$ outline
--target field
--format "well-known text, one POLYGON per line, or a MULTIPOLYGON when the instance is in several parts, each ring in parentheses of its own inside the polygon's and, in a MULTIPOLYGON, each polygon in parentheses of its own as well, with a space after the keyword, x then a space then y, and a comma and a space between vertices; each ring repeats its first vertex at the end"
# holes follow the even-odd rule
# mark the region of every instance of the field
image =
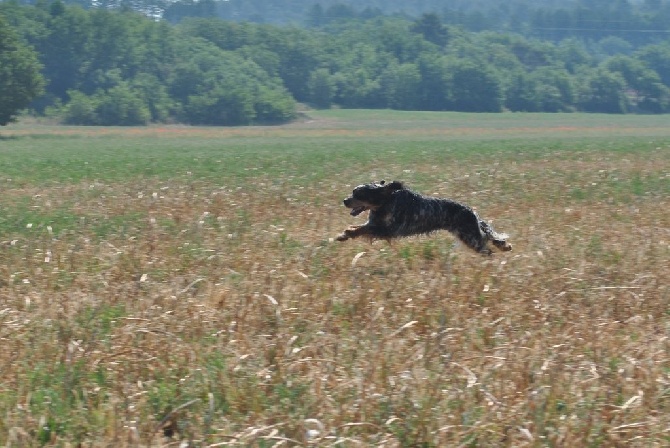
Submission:
POLYGON ((197 128, 175 126, 138 128, 88 128, 19 124, 0 129, 0 440, 2 446, 124 447, 195 446, 578 447, 658 447, 670 444, 670 134, 667 117, 642 116, 409 113, 382 111, 313 111, 300 122, 281 127, 197 128), (467 202, 499 230, 510 234, 514 251, 487 258, 469 252, 446 233, 387 242, 332 241, 345 227, 365 220, 351 217, 340 202, 358 184, 381 179, 405 181, 414 190, 467 202))

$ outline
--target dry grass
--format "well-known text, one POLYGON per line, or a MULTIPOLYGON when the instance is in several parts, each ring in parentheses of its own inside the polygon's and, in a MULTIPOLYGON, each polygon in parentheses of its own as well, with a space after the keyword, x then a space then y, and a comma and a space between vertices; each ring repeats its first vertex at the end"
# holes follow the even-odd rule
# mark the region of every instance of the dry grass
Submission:
POLYGON ((568 148, 528 154, 507 147, 486 156, 476 152, 480 142, 457 143, 471 149, 447 160, 437 147, 449 143, 440 135, 425 154, 423 144, 411 146, 412 155, 396 154, 397 148, 355 161, 336 156, 325 173, 319 159, 296 166, 295 175, 312 170, 321 173, 308 179, 255 172, 243 178, 160 177, 54 182, 47 189, 26 178, 19 187, 5 185, 0 207, 7 218, 0 247, 0 443, 6 446, 187 446, 381 446, 666 446, 670 441, 670 285, 669 142, 632 141, 624 150, 612 148, 607 136, 582 142, 571 135, 568 148), (401 178, 421 191, 456 198, 474 205, 501 230, 511 234, 515 252, 488 259, 469 253, 445 233, 395 243, 331 242, 330 238, 354 221, 339 203, 354 185, 385 174, 401 178))

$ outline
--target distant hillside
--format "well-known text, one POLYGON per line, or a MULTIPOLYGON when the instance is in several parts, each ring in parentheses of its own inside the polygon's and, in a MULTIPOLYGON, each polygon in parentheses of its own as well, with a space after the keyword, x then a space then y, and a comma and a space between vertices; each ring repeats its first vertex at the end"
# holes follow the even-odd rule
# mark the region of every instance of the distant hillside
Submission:
POLYGON ((510 0, 503 2, 496 0, 415 0, 411 1, 403 0, 280 0, 205 0, 201 1, 181 0, 176 4, 192 7, 203 11, 212 7, 220 17, 238 21, 242 20, 277 24, 284 23, 302 24, 309 23, 310 15, 316 7, 322 9, 325 20, 332 19, 349 18, 360 15, 367 17, 374 15, 401 15, 409 17, 417 17, 425 13, 437 13, 441 15, 469 14, 477 12, 484 16, 491 12, 493 17, 504 18, 512 11, 520 11, 546 7, 551 8, 566 7, 575 2, 555 0, 510 0))
MULTIPOLYGON (((427 13, 435 13, 443 24, 457 26, 469 31, 485 31, 510 32, 530 37, 557 42, 569 38, 576 38, 585 42, 596 42, 608 37, 622 39, 636 47, 652 43, 658 43, 670 39, 670 0, 573 0, 569 1, 549 0, 510 0, 503 2, 496 0, 356 0, 178 0, 163 5, 162 16, 171 23, 177 23, 187 17, 217 17, 227 20, 284 25, 289 24, 304 27, 321 27, 349 20, 369 20, 384 16, 399 16, 413 20, 427 13)), ((159 0, 141 0, 147 9, 150 2, 159 0)), ((123 0, 100 0, 118 2, 123 0)))
MULTIPOLYGON (((602 28, 614 33, 621 29, 656 35, 670 26, 670 0, 507 0, 503 2, 499 0, 56 0, 68 4, 80 5, 84 8, 129 9, 140 11, 151 17, 164 17, 175 23, 186 17, 216 17, 232 21, 304 26, 317 26, 344 19, 368 19, 383 15, 403 16, 412 19, 427 13, 434 13, 441 17, 445 24, 458 25, 472 31, 492 30, 497 31, 511 31, 527 34, 534 30, 540 39, 545 31, 554 29, 587 33, 592 30, 597 30, 599 35, 586 37, 603 38, 602 28)), ((11 0, 23 4, 36 4, 46 0, 11 0)), ((549 39, 563 38, 565 33, 547 32, 549 39)))

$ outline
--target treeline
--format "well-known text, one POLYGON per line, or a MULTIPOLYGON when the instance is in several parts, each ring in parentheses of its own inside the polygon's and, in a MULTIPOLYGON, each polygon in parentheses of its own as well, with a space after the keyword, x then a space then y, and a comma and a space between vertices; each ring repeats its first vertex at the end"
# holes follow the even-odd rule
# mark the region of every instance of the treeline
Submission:
POLYGON ((574 111, 620 113, 670 113, 670 41, 620 52, 627 42, 611 36, 587 45, 574 38, 555 43, 502 32, 469 32, 458 27, 444 25, 438 14, 426 14, 415 20, 385 17, 345 20, 314 28, 282 27, 264 24, 240 23, 204 18, 190 18, 177 25, 149 19, 131 11, 87 10, 57 2, 27 6, 1 2, 0 11, 38 54, 47 83, 46 93, 32 105, 36 113, 51 115, 71 124, 134 125, 152 122, 181 122, 195 124, 226 125, 287 122, 296 116, 296 101, 316 107, 385 108, 408 110, 447 110, 481 112, 519 111, 564 112, 574 111))
MULTIPOLYGON (((309 26, 319 26, 344 19, 365 18, 382 14, 399 14, 415 19, 425 13, 436 13, 445 25, 458 26, 469 31, 487 31, 510 32, 527 37, 558 42, 571 37, 585 42, 596 41, 612 36, 623 40, 633 47, 664 41, 670 37, 670 0, 509 0, 502 2, 498 0, 425 0, 421 1, 387 0, 382 2, 375 0, 344 1, 340 0, 319 0, 297 20, 309 26)), ((223 2, 226 6, 222 8, 217 0, 202 0, 197 3, 210 2, 216 6, 216 15, 233 21, 244 14, 244 9, 235 10, 235 5, 249 7, 246 0, 232 0, 223 2)), ((288 14, 279 12, 278 16, 263 15, 263 9, 250 14, 247 20, 280 20, 288 14)), ((256 0, 257 3, 291 4, 297 0, 256 0)), ((166 13, 173 11, 182 4, 188 4, 189 0, 180 0, 167 7, 166 13)))
POLYGON ((46 114, 60 119, 66 124, 100 125, 139 125, 151 122, 178 122, 209 125, 240 125, 256 123, 281 123, 293 119, 296 114, 295 101, 278 75, 267 70, 242 51, 227 51, 203 39, 180 30, 164 22, 158 22, 131 11, 116 12, 102 9, 85 10, 56 1, 51 3, 40 3, 33 7, 21 6, 15 3, 0 3, 0 11, 38 54, 46 81, 46 94, 36 100, 31 107, 38 114, 46 114))
MULTIPOLYGON (((174 23, 186 17, 196 17, 219 18, 234 21, 249 21, 258 23, 291 24, 302 26, 318 26, 342 19, 365 18, 388 15, 415 19, 426 13, 437 13, 444 24, 459 26, 470 31, 510 31, 529 37, 535 37, 557 41, 572 37, 590 40, 597 40, 614 35, 636 45, 655 43, 666 38, 670 28, 670 0, 507 0, 503 2, 497 0, 248 0, 64 0, 87 8, 117 9, 127 8, 142 12, 153 17, 162 17, 174 23)), ((17 0, 31 5, 36 0, 17 0)))
POLYGON ((439 16, 443 24, 457 26, 469 31, 505 31, 556 42, 568 38, 576 38, 586 40, 598 40, 610 36, 616 36, 635 46, 659 42, 668 38, 670 31, 670 0, 511 0, 419 0, 315 0, 311 3, 302 0, 179 0, 165 5, 163 17, 174 23, 186 17, 217 17, 227 20, 282 24, 289 23, 317 27, 338 21, 356 18, 365 19, 386 15, 415 19, 426 13, 434 13, 439 16))

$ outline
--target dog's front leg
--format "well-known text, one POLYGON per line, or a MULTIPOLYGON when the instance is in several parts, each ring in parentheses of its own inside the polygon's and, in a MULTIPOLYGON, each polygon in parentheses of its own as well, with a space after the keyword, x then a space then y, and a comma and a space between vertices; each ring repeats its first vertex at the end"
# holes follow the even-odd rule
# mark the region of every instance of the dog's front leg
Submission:
POLYGON ((337 237, 337 241, 344 241, 362 236, 372 236, 373 233, 370 227, 366 225, 360 226, 352 226, 345 230, 342 234, 337 237))

